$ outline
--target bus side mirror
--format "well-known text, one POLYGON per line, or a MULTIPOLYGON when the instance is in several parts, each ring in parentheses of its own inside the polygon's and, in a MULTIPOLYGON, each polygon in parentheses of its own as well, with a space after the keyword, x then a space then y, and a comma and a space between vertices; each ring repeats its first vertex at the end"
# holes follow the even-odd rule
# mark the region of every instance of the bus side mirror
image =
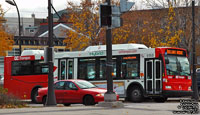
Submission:
POLYGON ((165 59, 165 64, 169 64, 169 59, 165 59))

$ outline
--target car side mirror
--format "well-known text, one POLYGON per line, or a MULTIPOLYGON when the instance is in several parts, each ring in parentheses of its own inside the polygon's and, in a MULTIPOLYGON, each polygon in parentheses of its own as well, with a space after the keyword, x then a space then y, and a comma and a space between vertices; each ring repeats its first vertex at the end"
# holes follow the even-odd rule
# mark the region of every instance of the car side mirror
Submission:
POLYGON ((72 87, 71 90, 78 90, 78 88, 76 87, 72 87))

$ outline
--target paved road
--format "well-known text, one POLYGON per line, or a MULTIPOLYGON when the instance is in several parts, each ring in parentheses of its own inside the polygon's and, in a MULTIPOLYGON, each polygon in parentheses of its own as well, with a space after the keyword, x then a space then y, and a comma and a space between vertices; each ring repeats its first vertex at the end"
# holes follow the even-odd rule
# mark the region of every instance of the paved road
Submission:
POLYGON ((181 110, 177 108, 180 104, 179 100, 170 100, 164 103, 157 103, 150 101, 151 102, 136 103, 124 102, 124 108, 108 108, 93 106, 85 106, 81 104, 72 104, 71 106, 67 107, 64 106, 59 104, 55 107, 43 107, 42 104, 30 104, 30 107, 28 108, 8 109, 0 109, 0 115, 173 115, 173 111, 177 111, 181 110))

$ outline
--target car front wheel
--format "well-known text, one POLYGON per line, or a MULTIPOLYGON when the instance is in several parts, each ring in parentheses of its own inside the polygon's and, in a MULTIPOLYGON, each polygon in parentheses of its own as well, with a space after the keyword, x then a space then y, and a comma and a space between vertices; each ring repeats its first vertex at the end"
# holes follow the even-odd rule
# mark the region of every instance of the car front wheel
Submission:
POLYGON ((44 96, 42 100, 42 103, 45 107, 46 104, 47 96, 44 96))
POLYGON ((87 106, 90 105, 95 105, 95 102, 93 96, 89 95, 86 95, 83 100, 83 104, 87 106))

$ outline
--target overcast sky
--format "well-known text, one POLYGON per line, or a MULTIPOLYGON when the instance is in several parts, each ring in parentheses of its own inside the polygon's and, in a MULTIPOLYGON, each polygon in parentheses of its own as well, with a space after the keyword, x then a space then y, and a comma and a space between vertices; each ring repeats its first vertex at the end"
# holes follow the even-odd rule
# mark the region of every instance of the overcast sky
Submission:
MULTIPOLYGON (((48 10, 47 8, 48 4, 48 0, 15 0, 16 3, 18 7, 20 14, 21 17, 31 17, 31 13, 32 14, 34 13, 36 18, 46 18, 48 14, 48 10)), ((7 11, 5 15, 5 17, 18 17, 16 7, 9 4, 4 1, 6 0, 0 0, 0 4, 1 4, 4 11, 7 11)), ((77 4, 79 4, 81 0, 51 0, 53 1, 53 5, 56 10, 57 11, 62 10, 66 8, 67 8, 67 1, 72 1, 77 4)), ((129 1, 136 2, 136 3, 141 0, 127 0, 129 1)))
MULTIPOLYGON (((16 3, 18 7, 20 14, 21 17, 31 17, 31 14, 35 13, 36 18, 46 18, 48 14, 48 10, 47 8, 48 4, 48 0, 15 0, 16 3)), ((11 6, 11 5, 5 2, 5 0, 0 0, 0 4, 1 4, 3 9, 5 10, 3 11, 7 11, 5 15, 5 17, 17 17, 18 15, 17 16, 17 11, 15 6, 11 6)), ((68 0, 53 0, 53 5, 57 12, 58 11, 64 9, 67 7, 67 1, 70 1, 68 0)), ((75 2, 78 4, 79 2, 79 0, 69 0, 75 2)))

